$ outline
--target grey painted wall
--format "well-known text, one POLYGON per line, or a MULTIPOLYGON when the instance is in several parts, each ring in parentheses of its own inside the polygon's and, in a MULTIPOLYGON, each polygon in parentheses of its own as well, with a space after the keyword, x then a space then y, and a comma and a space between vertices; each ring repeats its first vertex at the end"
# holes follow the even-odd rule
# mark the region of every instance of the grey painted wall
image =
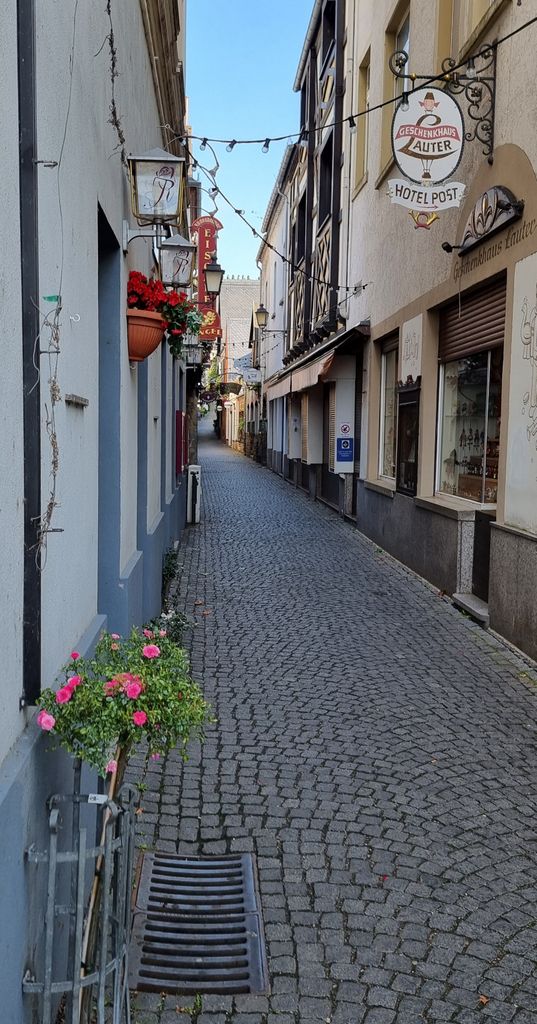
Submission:
POLYGON ((491 567, 489 597, 490 626, 533 658, 537 660, 537 608, 535 602, 535 582, 537 578, 537 539, 511 528, 493 524, 491 530, 491 567))
POLYGON ((462 588, 466 590, 471 589, 471 578, 473 543, 473 522, 458 517, 454 518, 418 506, 412 498, 396 493, 390 496, 366 488, 362 481, 358 481, 357 508, 357 528, 369 538, 420 575, 448 594, 452 594, 462 588))

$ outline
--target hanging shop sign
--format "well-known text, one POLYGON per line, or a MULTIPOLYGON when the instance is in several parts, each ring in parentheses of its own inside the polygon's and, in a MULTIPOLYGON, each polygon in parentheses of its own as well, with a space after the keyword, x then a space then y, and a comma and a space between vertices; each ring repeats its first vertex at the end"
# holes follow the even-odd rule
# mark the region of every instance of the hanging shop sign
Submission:
POLYGON ((198 263, 197 285, 198 295, 198 306, 204 317, 199 336, 200 340, 212 341, 216 338, 223 336, 219 317, 214 308, 214 300, 207 294, 204 274, 205 268, 217 251, 217 241, 218 231, 222 230, 222 223, 212 216, 203 216, 196 219, 191 226, 191 233, 194 239, 197 239, 198 263))
POLYGON ((244 368, 242 371, 242 376, 245 383, 249 385, 256 384, 261 382, 261 372, 259 369, 251 368, 244 368))
POLYGON ((392 124, 392 147, 395 160, 402 174, 412 182, 438 184, 446 181, 456 170, 462 157, 464 142, 464 123, 459 105, 448 93, 440 89, 428 87, 405 94, 405 102, 400 103, 395 111, 392 124))
POLYGON ((252 352, 250 351, 242 356, 235 358, 233 364, 236 369, 248 368, 252 366, 252 352))

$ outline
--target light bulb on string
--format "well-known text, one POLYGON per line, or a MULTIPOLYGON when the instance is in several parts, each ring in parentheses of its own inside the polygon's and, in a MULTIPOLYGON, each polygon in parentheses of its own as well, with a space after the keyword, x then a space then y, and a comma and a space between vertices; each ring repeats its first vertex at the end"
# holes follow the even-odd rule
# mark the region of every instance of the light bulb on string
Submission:
POLYGON ((262 152, 266 154, 267 153, 269 152, 270 141, 272 141, 268 138, 266 138, 264 143, 262 147, 262 152))
POLYGON ((407 92, 403 92, 401 101, 400 105, 400 109, 404 112, 408 111, 409 109, 409 105, 408 94, 407 92))
POLYGON ((226 147, 226 151, 230 152, 232 151, 236 144, 236 140, 231 140, 226 147))
POLYGON ((204 151, 206 149, 208 140, 204 137, 201 142, 200 146, 200 150, 204 151))

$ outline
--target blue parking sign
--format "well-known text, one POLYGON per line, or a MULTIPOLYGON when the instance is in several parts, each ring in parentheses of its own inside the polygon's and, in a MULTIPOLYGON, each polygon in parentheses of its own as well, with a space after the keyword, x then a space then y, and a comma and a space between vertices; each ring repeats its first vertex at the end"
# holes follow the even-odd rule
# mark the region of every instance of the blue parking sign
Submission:
POLYGON ((337 437, 337 462, 350 462, 354 461, 354 439, 346 437, 337 437))

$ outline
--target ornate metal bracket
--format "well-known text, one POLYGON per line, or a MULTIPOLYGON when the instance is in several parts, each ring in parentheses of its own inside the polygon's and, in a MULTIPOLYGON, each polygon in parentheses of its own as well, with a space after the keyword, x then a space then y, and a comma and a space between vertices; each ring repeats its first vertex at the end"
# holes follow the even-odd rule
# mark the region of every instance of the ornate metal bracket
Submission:
POLYGON ((404 92, 408 93, 414 89, 417 81, 437 82, 453 95, 465 95, 468 117, 475 125, 465 130, 465 140, 469 142, 476 140, 483 145, 483 152, 487 157, 489 163, 493 163, 496 71, 496 48, 494 44, 484 43, 479 50, 467 58, 464 67, 460 67, 455 59, 449 57, 442 60, 442 74, 419 75, 407 72, 408 54, 404 51, 396 51, 389 59, 389 65, 393 75, 404 83, 404 92))

